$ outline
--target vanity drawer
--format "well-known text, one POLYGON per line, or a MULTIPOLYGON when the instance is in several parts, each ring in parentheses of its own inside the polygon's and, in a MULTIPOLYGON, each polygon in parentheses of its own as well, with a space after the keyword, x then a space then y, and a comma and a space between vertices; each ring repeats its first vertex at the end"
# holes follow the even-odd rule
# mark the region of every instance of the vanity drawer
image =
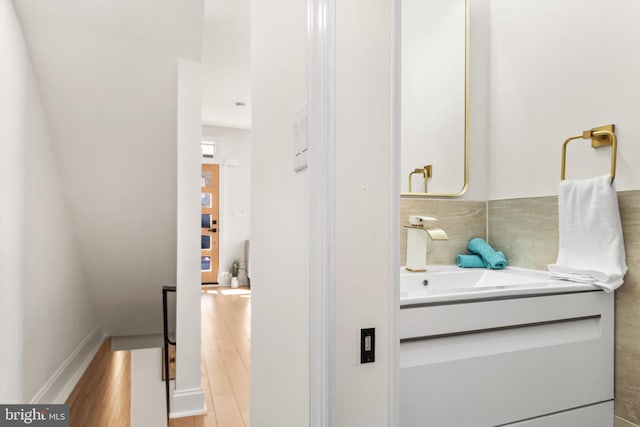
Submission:
POLYGON ((505 327, 594 316, 600 316, 609 305, 613 311, 613 294, 608 294, 602 291, 585 292, 480 301, 473 300, 457 303, 420 306, 400 309, 399 318, 399 332, 401 340, 505 327))
POLYGON ((497 426, 607 401, 613 400, 613 355, 614 295, 601 292, 582 293, 413 308, 400 311, 401 327, 406 327, 400 347, 400 413, 402 427, 466 427, 497 426))

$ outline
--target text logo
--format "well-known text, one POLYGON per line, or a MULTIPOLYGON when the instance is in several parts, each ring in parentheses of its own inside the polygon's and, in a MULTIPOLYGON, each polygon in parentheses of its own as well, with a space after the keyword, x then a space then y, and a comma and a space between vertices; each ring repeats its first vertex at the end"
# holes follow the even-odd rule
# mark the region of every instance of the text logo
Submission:
POLYGON ((0 427, 19 426, 56 427, 69 427, 69 409, 67 405, 0 405, 0 427))

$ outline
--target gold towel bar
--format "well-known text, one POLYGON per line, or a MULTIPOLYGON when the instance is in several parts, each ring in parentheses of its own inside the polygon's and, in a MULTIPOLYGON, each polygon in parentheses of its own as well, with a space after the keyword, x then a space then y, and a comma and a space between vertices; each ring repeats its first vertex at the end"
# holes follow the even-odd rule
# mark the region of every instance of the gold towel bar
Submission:
POLYGON ((562 147, 561 180, 565 180, 566 158, 566 148, 569 142, 578 139, 591 139, 593 148, 598 148, 607 146, 611 146, 611 169, 610 173, 611 177, 611 184, 614 180, 616 171, 617 143, 617 139, 614 130, 614 124, 597 127, 590 130, 583 131, 582 134, 570 137, 565 140, 562 147))

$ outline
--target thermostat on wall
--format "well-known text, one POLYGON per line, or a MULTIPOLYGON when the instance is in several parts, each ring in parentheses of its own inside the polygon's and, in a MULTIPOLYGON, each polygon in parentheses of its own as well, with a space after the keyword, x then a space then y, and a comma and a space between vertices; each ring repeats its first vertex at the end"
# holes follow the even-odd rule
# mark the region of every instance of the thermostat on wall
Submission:
POLYGON ((297 110, 294 121, 294 171, 299 172, 307 168, 308 135, 308 123, 309 111, 308 102, 306 102, 297 110))

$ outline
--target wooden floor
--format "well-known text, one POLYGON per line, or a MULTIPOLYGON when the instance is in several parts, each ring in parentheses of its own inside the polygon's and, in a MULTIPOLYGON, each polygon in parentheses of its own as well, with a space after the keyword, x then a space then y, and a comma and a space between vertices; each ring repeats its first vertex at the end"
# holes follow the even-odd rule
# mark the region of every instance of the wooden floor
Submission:
POLYGON ((106 339, 65 403, 69 405, 70 427, 115 427, 130 427, 131 389, 130 364, 130 351, 111 351, 110 340, 106 339))
POLYGON ((202 311, 202 385, 206 395, 207 415, 196 417, 188 417, 170 420, 169 427, 249 427, 249 383, 250 361, 250 323, 251 303, 250 292, 247 288, 231 289, 227 287, 211 287, 202 291, 201 307, 202 311))

